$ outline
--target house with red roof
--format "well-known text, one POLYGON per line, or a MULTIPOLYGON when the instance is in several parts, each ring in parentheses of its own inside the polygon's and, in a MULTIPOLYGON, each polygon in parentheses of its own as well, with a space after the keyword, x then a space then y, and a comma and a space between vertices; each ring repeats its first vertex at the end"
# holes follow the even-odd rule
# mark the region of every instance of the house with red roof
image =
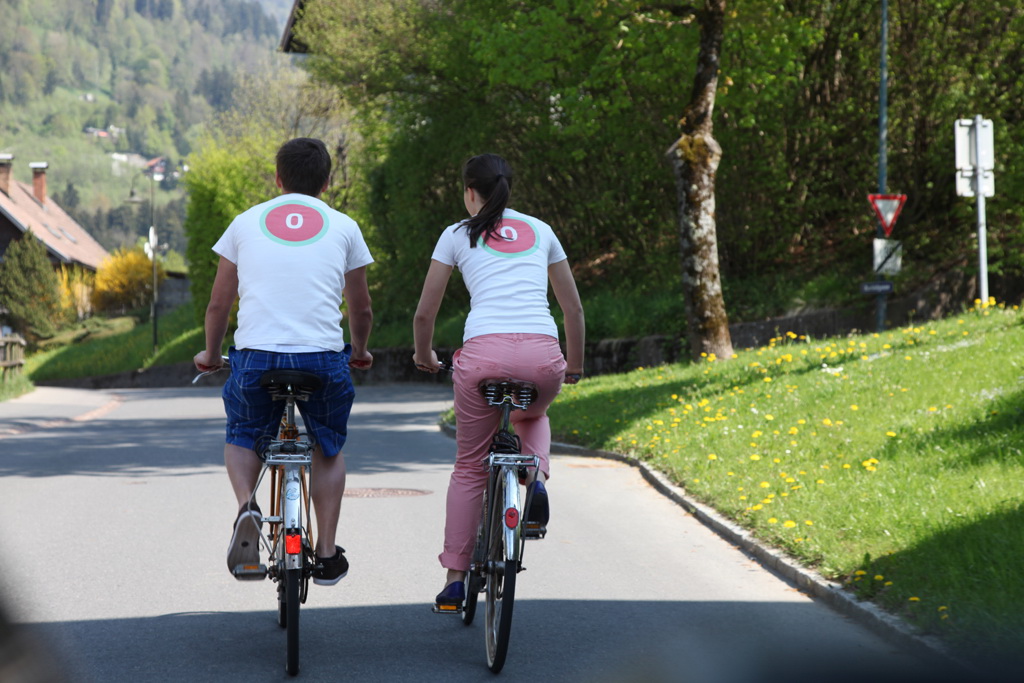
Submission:
POLYGON ((12 154, 0 154, 0 261, 10 242, 22 237, 29 229, 45 245, 50 259, 55 265, 79 266, 87 270, 95 272, 108 253, 95 239, 47 195, 46 171, 49 165, 45 162, 33 162, 29 164, 33 177, 31 185, 16 180, 11 173, 14 159, 12 154))

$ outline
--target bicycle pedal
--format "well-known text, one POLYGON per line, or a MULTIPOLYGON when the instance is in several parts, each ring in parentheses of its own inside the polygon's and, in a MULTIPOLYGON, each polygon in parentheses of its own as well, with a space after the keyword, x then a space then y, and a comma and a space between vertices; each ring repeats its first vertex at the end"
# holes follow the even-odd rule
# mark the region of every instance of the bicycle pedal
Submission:
POLYGON ((462 614, 463 610, 461 605, 457 604, 439 604, 435 603, 431 610, 437 614, 450 614, 457 615, 462 614))
POLYGON ((244 581, 257 580, 262 580, 266 578, 268 574, 267 566, 262 564, 243 564, 236 565, 232 572, 236 579, 244 581))
POLYGON ((545 538, 547 530, 545 526, 543 526, 536 522, 525 522, 523 528, 523 537, 527 539, 539 540, 545 538))

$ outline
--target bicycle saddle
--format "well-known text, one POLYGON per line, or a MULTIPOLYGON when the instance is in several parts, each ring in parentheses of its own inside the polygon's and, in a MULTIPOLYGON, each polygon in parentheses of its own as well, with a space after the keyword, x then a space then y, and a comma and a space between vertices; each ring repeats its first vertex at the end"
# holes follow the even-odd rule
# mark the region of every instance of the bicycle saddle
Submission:
POLYGON ((500 404, 505 396, 510 396, 513 400, 513 406, 525 408, 538 399, 538 392, 535 383, 529 381, 506 378, 493 378, 480 381, 479 389, 484 398, 492 405, 500 404))
POLYGON ((272 395, 281 396, 292 394, 298 396, 307 396, 319 390, 323 384, 322 379, 316 374, 300 370, 286 369, 277 369, 265 372, 260 378, 260 386, 268 390, 272 395))

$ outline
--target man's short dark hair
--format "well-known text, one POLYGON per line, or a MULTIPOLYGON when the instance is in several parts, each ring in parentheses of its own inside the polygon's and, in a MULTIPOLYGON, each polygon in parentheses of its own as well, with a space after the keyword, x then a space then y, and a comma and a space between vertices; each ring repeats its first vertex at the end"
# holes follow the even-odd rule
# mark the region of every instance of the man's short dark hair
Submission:
POLYGON ((282 183, 283 189, 287 192, 306 194, 314 197, 319 196, 330 176, 331 168, 331 159, 325 145, 321 140, 312 138, 295 138, 282 145, 276 154, 276 167, 282 183))

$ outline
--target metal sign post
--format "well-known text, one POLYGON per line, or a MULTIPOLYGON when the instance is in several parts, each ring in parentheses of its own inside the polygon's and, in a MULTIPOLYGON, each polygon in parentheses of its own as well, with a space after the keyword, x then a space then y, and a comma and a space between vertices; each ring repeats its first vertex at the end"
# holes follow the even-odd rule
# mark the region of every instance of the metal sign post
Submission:
POLYGON ((986 197, 994 196, 994 138, 992 121, 978 115, 973 119, 958 119, 955 124, 955 155, 957 174, 956 190, 958 196, 976 197, 977 217, 977 231, 979 262, 979 299, 984 303, 988 302, 987 248, 985 202, 986 197))
POLYGON ((861 293, 876 295, 876 327, 879 332, 884 330, 885 321, 886 295, 893 293, 893 283, 884 279, 886 275, 896 275, 901 271, 902 247, 900 242, 888 239, 896 221, 906 200, 906 194, 868 194, 868 200, 872 205, 879 224, 879 233, 873 242, 873 270, 878 279, 873 282, 861 284, 861 293))

